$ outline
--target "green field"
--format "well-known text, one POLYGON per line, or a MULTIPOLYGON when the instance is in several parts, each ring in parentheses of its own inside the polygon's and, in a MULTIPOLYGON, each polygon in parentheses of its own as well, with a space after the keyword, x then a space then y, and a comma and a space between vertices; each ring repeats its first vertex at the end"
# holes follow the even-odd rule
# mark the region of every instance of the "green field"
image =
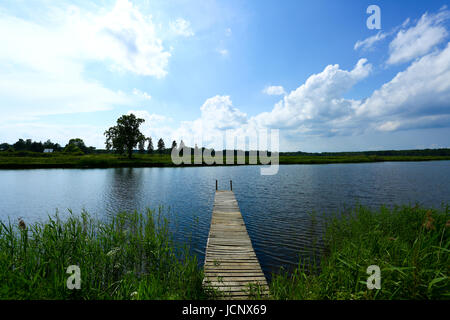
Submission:
MULTIPOLYGON (((144 213, 120 213, 105 224, 84 213, 77 215, 71 214, 63 219, 57 215, 44 222, 27 225, 2 221, 0 225, 0 299, 215 299, 217 293, 202 288, 203 272, 195 257, 188 254, 186 248, 179 248, 173 243, 167 220, 162 218, 161 211, 155 212, 148 210, 144 213), (79 265, 81 273, 81 286, 79 290, 67 288, 67 268, 71 265, 79 265)), ((271 299, 450 299, 450 211, 448 206, 440 210, 430 210, 415 206, 373 211, 363 207, 358 207, 326 220, 325 249, 320 251, 316 263, 299 264, 298 268, 292 273, 281 272, 273 275, 270 285, 271 299), (378 265, 381 270, 381 289, 368 290, 366 283, 368 276, 366 270, 369 265, 378 265)))
MULTIPOLYGON (((166 167, 177 166, 172 162, 170 154, 134 154, 132 160, 120 155, 112 154, 97 154, 75 155, 60 153, 9 152, 0 152, 0 169, 50 168, 101 168, 124 167, 166 167)), ((279 164, 314 164, 347 163, 377 162, 388 161, 419 161, 442 160, 450 160, 450 155, 439 156, 435 155, 363 155, 358 154, 354 155, 279 155, 279 164)), ((200 164, 194 164, 193 156, 190 166, 200 166, 200 164)), ((245 163, 249 165, 249 157, 246 157, 245 163)), ((204 161, 202 165, 208 165, 204 161)), ((223 163, 226 164, 225 156, 223 163)), ((185 163, 180 166, 187 166, 185 163)), ((234 163, 238 163, 235 159, 234 163)))

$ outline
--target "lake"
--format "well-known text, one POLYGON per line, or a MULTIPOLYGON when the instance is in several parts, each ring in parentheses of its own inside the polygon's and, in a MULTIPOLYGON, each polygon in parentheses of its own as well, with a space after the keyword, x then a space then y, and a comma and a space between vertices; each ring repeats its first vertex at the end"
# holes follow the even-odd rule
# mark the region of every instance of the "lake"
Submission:
POLYGON ((388 206, 418 203, 425 206, 439 208, 444 203, 450 203, 450 161, 432 161, 428 162, 396 162, 313 165, 281 165, 278 174, 271 176, 260 176, 260 166, 236 166, 167 168, 66 169, 0 170, 0 219, 15 221, 20 217, 26 222, 43 221, 58 210, 61 216, 67 215, 69 208, 78 214, 83 209, 100 218, 105 219, 121 210, 142 210, 148 207, 156 209, 162 206, 174 216, 176 223, 172 227, 177 241, 190 243, 193 252, 198 255, 200 264, 203 260, 209 229, 215 190, 215 180, 219 180, 219 189, 229 189, 229 180, 233 180, 233 188, 256 253, 260 261, 263 270, 268 277, 282 266, 289 269, 295 266, 299 260, 310 256, 311 248, 321 246, 322 225, 319 218, 312 218, 312 213, 327 215, 357 204, 377 208, 383 204, 388 206))

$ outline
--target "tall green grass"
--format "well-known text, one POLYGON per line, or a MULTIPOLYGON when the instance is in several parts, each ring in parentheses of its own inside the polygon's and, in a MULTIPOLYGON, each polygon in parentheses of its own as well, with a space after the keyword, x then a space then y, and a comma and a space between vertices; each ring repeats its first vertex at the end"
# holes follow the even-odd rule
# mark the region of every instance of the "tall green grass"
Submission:
POLYGON ((93 218, 86 213, 79 215, 71 215, 63 220, 57 215, 49 217, 49 221, 26 226, 15 223, 0 223, 0 299, 200 299, 207 298, 208 293, 202 288, 203 273, 199 267, 196 258, 187 254, 187 250, 177 250, 171 239, 167 219, 163 219, 161 214, 148 210, 143 213, 121 213, 105 223, 93 218), (78 265, 81 270, 81 289, 68 290, 66 283, 69 276, 66 272, 69 265, 78 265))
POLYGON ((273 276, 270 287, 273 299, 450 299, 450 214, 448 206, 440 210, 430 210, 419 207, 403 207, 389 209, 384 207, 375 212, 364 207, 358 207, 328 219, 325 238, 326 248, 319 266, 312 264, 300 264, 292 274, 282 272, 273 276), (381 270, 381 289, 368 290, 366 282, 369 276, 366 272, 369 265, 378 265, 381 270))
MULTIPOLYGON (((178 248, 172 240, 168 221, 162 213, 149 210, 145 212, 121 213, 104 223, 84 213, 77 215, 71 214, 63 219, 57 214, 45 222, 39 222, 29 225, 0 222, 0 299, 205 299, 218 297, 218 293, 205 289, 202 285, 203 273, 194 256, 189 254, 187 248, 178 248), (66 285, 69 275, 65 272, 70 265, 78 265, 81 270, 81 290, 69 290, 66 285)), ((270 298, 275 299, 450 299, 450 212, 448 206, 440 210, 403 206, 392 209, 384 208, 374 211, 364 207, 358 207, 326 220, 325 249, 319 260, 302 262, 294 272, 274 274, 270 286, 270 298), (365 282, 369 276, 366 272, 369 265, 378 265, 381 270, 381 290, 369 290, 365 282)))

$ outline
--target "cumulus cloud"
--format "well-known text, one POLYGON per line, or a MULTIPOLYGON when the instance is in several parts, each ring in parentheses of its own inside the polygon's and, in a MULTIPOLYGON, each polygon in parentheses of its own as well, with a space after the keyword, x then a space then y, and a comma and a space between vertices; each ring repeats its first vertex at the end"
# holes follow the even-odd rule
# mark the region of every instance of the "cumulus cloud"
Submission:
POLYGON ((222 148, 225 130, 237 137, 252 137, 262 129, 280 129, 280 142, 286 146, 302 137, 323 137, 361 135, 370 132, 390 132, 403 130, 450 127, 450 43, 443 50, 430 53, 415 61, 407 68, 364 99, 354 99, 344 98, 345 93, 371 73, 372 67, 365 59, 360 59, 351 70, 345 70, 336 65, 327 65, 322 72, 312 75, 296 89, 289 92, 268 112, 263 112, 250 117, 234 106, 229 96, 217 96, 207 99, 200 108, 201 116, 193 121, 185 121, 177 128, 166 132, 173 139, 183 139, 189 145, 197 144, 209 147, 222 148))
POLYGON ((441 121, 450 115, 450 43, 448 43, 445 49, 438 52, 431 53, 415 61, 405 70, 399 73, 390 81, 385 84, 379 89, 374 91, 372 95, 358 106, 356 114, 360 117, 365 117, 382 122, 376 127, 384 131, 390 131, 422 126, 421 123, 428 126, 435 122, 438 127, 442 126, 441 121))
POLYGON ((233 132, 243 132, 248 125, 248 118, 247 114, 234 107, 232 102, 229 96, 225 96, 217 95, 206 100, 200 108, 201 116, 193 121, 183 121, 179 127, 172 132, 173 139, 182 139, 187 143, 193 144, 196 143, 209 147, 219 147, 226 131, 233 132))
POLYGON ((253 118, 260 126, 264 126, 282 128, 290 128, 308 126, 308 122, 315 122, 333 120, 344 117, 350 113, 353 107, 355 101, 342 98, 342 95, 346 92, 359 81, 368 76, 372 68, 371 64, 367 63, 367 59, 360 59, 354 68, 350 71, 340 69, 339 65, 328 65, 322 72, 310 76, 305 83, 285 96, 284 99, 277 103, 272 111, 263 113, 258 115, 253 118))
POLYGON ((200 109, 201 111, 201 119, 205 126, 222 130, 230 129, 235 128, 244 124, 247 122, 247 115, 236 108, 232 106, 232 102, 229 96, 221 96, 217 95, 217 96, 207 99, 200 109))
POLYGON ((399 31, 393 41, 389 44, 390 55, 387 61, 388 64, 394 64, 407 62, 428 53, 446 38, 448 34, 446 28, 441 24, 450 17, 448 10, 441 10, 436 14, 432 14, 424 13, 415 26, 413 26, 408 29, 399 31))
POLYGON ((266 86, 268 87, 264 88, 262 92, 268 95, 283 95, 286 93, 283 87, 281 86, 266 86))
POLYGON ((217 96, 207 99, 200 109, 202 115, 194 121, 185 121, 174 131, 173 136, 190 141, 196 140, 201 141, 202 145, 217 147, 223 141, 226 130, 237 137, 249 137, 257 135, 260 130, 269 129, 284 129, 286 134, 308 134, 327 135, 334 134, 353 110, 357 101, 349 100, 342 98, 343 94, 359 81, 367 76, 371 70, 371 66, 366 59, 360 59, 351 71, 339 69, 339 65, 329 65, 320 73, 310 76, 305 83, 285 96, 283 100, 277 103, 271 112, 266 112, 250 117, 234 106, 229 96, 217 96))
POLYGON ((2 102, 0 109, 5 116, 2 120, 9 118, 32 117, 41 115, 108 110, 119 105, 124 106, 133 104, 136 98, 118 90, 109 89, 99 82, 86 76, 87 63, 100 63, 114 70, 161 78, 167 73, 166 68, 170 54, 164 50, 150 18, 144 15, 127 0, 118 0, 112 9, 95 12, 89 11, 73 6, 58 8, 51 7, 37 20, 28 20, 14 15, 5 10, 0 10, 0 42, 4 44, 0 53, 0 66, 2 70, 0 77, 0 95, 2 102))
POLYGON ((179 18, 174 21, 170 22, 170 27, 173 33, 174 33, 181 36, 188 37, 194 36, 194 33, 191 28, 190 23, 190 22, 184 19, 180 18, 179 18))

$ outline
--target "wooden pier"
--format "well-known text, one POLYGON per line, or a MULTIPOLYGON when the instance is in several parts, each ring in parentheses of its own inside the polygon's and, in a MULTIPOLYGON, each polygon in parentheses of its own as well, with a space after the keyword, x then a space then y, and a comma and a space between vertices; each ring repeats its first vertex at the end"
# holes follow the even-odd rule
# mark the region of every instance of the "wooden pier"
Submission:
POLYGON ((250 286, 257 289, 262 295, 268 295, 268 287, 267 282, 254 251, 233 191, 218 191, 216 181, 216 191, 210 230, 207 244, 204 268, 205 275, 204 284, 220 291, 223 298, 227 299, 245 299, 249 298, 250 286))

